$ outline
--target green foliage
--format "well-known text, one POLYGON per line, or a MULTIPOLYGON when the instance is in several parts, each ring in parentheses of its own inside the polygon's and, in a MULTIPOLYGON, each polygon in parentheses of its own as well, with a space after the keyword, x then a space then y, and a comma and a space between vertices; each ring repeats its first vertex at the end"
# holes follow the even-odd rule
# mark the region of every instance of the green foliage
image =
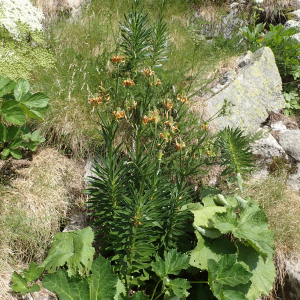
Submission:
POLYGON ((230 175, 233 173, 235 173, 239 187, 242 193, 242 180, 241 176, 245 173, 250 172, 254 167, 253 161, 254 161, 253 155, 251 151, 250 140, 250 136, 244 136, 242 132, 239 128, 234 129, 227 127, 219 133, 218 143, 221 149, 221 157, 222 165, 227 167, 226 168, 221 175, 230 175))
POLYGON ((33 262, 31 262, 29 269, 29 270, 24 269, 22 273, 23 273, 24 277, 16 272, 14 272, 12 276, 12 280, 14 284, 11 285, 11 288, 16 292, 20 292, 23 296, 27 293, 32 293, 38 291, 40 291, 40 286, 36 284, 31 285, 31 287, 28 287, 28 282, 32 282, 39 278, 42 273, 44 269, 41 267, 37 267, 37 265, 33 262))
POLYGON ((215 296, 219 299, 256 299, 263 294, 267 294, 272 287, 273 282, 275 275, 275 268, 272 260, 274 253, 273 234, 268 228, 268 222, 264 213, 252 199, 248 198, 245 200, 238 196, 230 197, 225 197, 221 195, 208 196, 203 199, 204 208, 193 211, 195 218, 194 224, 201 224, 202 227, 195 225, 198 243, 194 250, 191 251, 191 257, 190 264, 195 267, 208 271, 208 282, 215 296), (207 216, 206 210, 210 207, 220 207, 226 209, 225 213, 216 211, 214 215, 210 215, 209 223, 202 222, 202 218, 206 220, 207 216), (219 234, 212 235, 209 230, 215 229, 219 234), (228 234, 232 235, 230 239, 223 238, 228 234), (219 200, 222 199, 223 205, 219 200))
POLYGON ((94 238, 94 234, 91 228, 89 227, 79 231, 64 233, 57 233, 53 239, 51 250, 47 257, 41 265, 41 267, 45 268, 48 272, 53 273, 61 266, 67 265, 68 269, 68 273, 69 277, 74 276, 78 271, 80 275, 81 274, 88 274, 90 269, 91 269, 93 257, 95 251, 92 244, 94 238))
POLYGON ((288 116, 290 115, 294 115, 294 113, 295 111, 300 109, 299 97, 299 93, 298 89, 295 85, 294 83, 291 83, 287 85, 283 85, 283 95, 285 99, 286 103, 286 105, 284 109, 284 113, 288 116))
POLYGON ((31 134, 29 128, 25 125, 27 118, 42 120, 44 114, 48 108, 48 97, 42 93, 30 94, 29 89, 30 87, 28 81, 21 79, 16 82, 12 81, 7 77, 0 76, 0 92, 1 102, 0 115, 1 119, 0 128, 0 139, 1 143, 0 150, 2 151, 1 155, 1 159, 6 159, 10 154, 15 158, 19 159, 23 157, 20 148, 27 148, 32 151, 35 151, 38 145, 39 145, 46 140, 40 135, 38 129, 31 134), (13 125, 8 125, 10 123, 13 125))
POLYGON ((246 27, 242 27, 240 28, 240 32, 246 37, 248 42, 250 45, 250 49, 255 50, 259 47, 260 41, 262 37, 262 32, 264 29, 265 24, 264 23, 260 23, 255 26, 256 25, 249 25, 246 27))

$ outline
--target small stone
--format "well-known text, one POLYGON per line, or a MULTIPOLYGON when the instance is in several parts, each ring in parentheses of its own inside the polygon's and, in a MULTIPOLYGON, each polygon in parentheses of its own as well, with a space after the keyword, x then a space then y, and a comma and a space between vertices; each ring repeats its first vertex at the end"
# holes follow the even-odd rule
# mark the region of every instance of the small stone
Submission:
POLYGON ((300 142, 299 144, 300 138, 300 130, 288 130, 283 132, 282 132, 279 137, 279 143, 289 156, 290 156, 297 161, 299 161, 300 163, 300 142))
POLYGON ((272 130, 276 131, 280 131, 287 130, 286 126, 284 125, 282 121, 277 122, 272 124, 271 125, 272 130))

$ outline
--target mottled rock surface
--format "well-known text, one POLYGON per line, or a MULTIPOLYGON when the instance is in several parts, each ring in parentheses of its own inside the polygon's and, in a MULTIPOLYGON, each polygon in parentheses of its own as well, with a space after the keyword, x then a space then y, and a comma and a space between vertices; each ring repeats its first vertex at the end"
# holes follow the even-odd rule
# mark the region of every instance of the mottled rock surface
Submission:
POLYGON ((270 48, 265 47, 258 50, 250 56, 250 63, 246 65, 242 68, 234 81, 214 96, 206 101, 205 115, 212 116, 221 109, 225 99, 232 102, 234 105, 231 109, 231 115, 218 118, 211 124, 215 130, 221 130, 228 125, 235 128, 239 126, 243 130, 247 133, 255 133, 260 127, 262 122, 266 120, 270 112, 277 112, 285 106, 285 100, 281 92, 282 88, 282 81, 275 62, 274 56, 270 48))
POLYGON ((287 130, 289 131, 284 131, 280 134, 279 139, 279 143, 289 156, 290 156, 295 160, 300 162, 300 130, 287 130))

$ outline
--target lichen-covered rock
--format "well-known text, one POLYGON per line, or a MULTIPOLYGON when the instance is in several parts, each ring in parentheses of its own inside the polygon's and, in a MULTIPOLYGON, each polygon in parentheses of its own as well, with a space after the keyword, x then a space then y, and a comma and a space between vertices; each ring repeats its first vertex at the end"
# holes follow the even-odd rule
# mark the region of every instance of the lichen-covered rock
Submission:
POLYGON ((233 82, 214 96, 206 101, 205 116, 212 116, 221 109, 225 99, 232 102, 234 105, 231 109, 232 114, 228 116, 223 116, 213 121, 211 125, 216 131, 221 130, 228 125, 234 128, 239 127, 246 132, 255 133, 260 127, 261 123, 267 119, 269 112, 277 112, 285 106, 285 100, 281 92, 282 88, 282 81, 275 62, 274 56, 270 48, 265 47, 258 50, 250 56, 250 63, 246 65, 240 70, 239 74, 233 82))
POLYGON ((282 132, 279 137, 279 143, 289 156, 290 156, 295 160, 300 162, 300 130, 288 130, 282 132))

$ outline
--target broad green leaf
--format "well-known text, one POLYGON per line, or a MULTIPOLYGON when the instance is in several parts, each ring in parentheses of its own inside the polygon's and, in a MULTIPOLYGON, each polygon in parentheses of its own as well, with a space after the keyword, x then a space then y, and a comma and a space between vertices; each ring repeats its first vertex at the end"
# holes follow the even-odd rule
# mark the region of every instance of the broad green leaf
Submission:
POLYGON ((48 105, 49 97, 44 94, 40 92, 39 92, 32 95, 24 102, 21 102, 27 106, 27 107, 32 108, 43 108, 47 106, 48 105))
POLYGON ((207 264, 208 266, 208 278, 209 284, 214 294, 214 295, 218 297, 222 291, 224 286, 229 286, 233 287, 242 284, 246 284, 250 279, 252 274, 240 263, 237 263, 237 255, 233 254, 228 255, 224 255, 218 262, 212 259, 209 259, 207 264))
POLYGON ((10 126, 7 131, 7 141, 11 141, 17 138, 18 135, 20 131, 20 127, 12 126, 10 126))
POLYGON ((33 262, 32 261, 29 267, 29 270, 24 269, 23 272, 23 274, 25 278, 28 282, 31 282, 39 278, 42 273, 44 269, 39 267, 33 262))
POLYGON ((41 131, 38 130, 34 131, 31 135, 31 140, 33 141, 40 142, 42 140, 44 141, 45 140, 42 136, 38 135, 41 133, 39 132, 41 131))
POLYGON ((120 279, 118 279, 116 286, 116 293, 114 297, 114 300, 118 300, 119 299, 119 295, 124 295, 126 294, 126 290, 124 285, 120 279))
POLYGON ((97 298, 90 298, 89 289, 89 285, 86 279, 76 280, 71 280, 68 276, 66 270, 60 268, 58 271, 52 274, 44 275, 43 278, 43 287, 54 293, 58 296, 60 300, 89 300, 93 299, 97 300, 97 298))
POLYGON ((97 259, 93 262, 92 269, 92 275, 89 279, 91 294, 91 299, 100 300, 112 300, 115 295, 117 290, 116 286, 118 281, 118 276, 114 274, 112 270, 110 265, 110 261, 105 259, 100 255, 99 255, 97 259))
POLYGON ((44 268, 51 273, 55 272, 57 268, 67 263, 68 271, 69 276, 75 275, 77 271, 81 274, 83 274, 83 266, 86 273, 90 270, 92 263, 95 250, 92 246, 94 235, 93 230, 89 227, 80 230, 71 232, 61 233, 56 233, 53 239, 52 246, 46 259, 40 266, 44 268))
POLYGON ((191 286, 189 282, 185 279, 177 278, 173 280, 171 280, 168 278, 164 278, 163 281, 164 284, 167 288, 172 290, 175 295, 184 299, 190 294, 186 291, 191 288, 191 286))
POLYGON ((8 148, 9 146, 10 151, 18 147, 22 144, 23 140, 23 138, 21 137, 19 137, 15 139, 9 144, 8 148))
POLYGON ((194 226, 197 231, 203 235, 203 236, 208 237, 212 239, 218 238, 218 237, 222 236, 222 234, 218 229, 212 228, 203 228, 199 226, 194 226))
POLYGON ((27 287, 27 283, 26 279, 16 272, 13 272, 11 280, 15 283, 11 285, 11 287, 15 292, 19 292, 23 295, 25 295, 27 293, 32 293, 38 291, 40 291, 40 286, 36 284, 29 288, 27 287))
POLYGON ((7 140, 7 133, 6 126, 2 123, 0 123, 0 141, 6 142, 7 140))
POLYGON ((31 133, 29 127, 25 126, 21 127, 21 130, 23 137, 24 140, 28 140, 31 136, 31 133))
POLYGON ((237 250, 234 244, 230 240, 226 239, 212 239, 203 237, 196 231, 197 240, 198 238, 198 243, 196 247, 190 253, 190 265, 201 269, 202 270, 207 270, 208 268, 207 262, 210 258, 217 262, 226 254, 234 254, 237 250))
POLYGON ((23 143, 22 147, 25 148, 27 148, 32 151, 36 151, 37 147, 39 144, 38 142, 28 141, 30 142, 27 142, 23 143))
POLYGON ((207 206, 209 207, 204 207, 198 210, 192 211, 191 211, 194 215, 194 225, 207 228, 214 228, 213 216, 217 213, 221 213, 226 212, 227 208, 219 206, 207 206))
POLYGON ((6 159, 9 154, 10 154, 10 150, 8 148, 4 148, 1 154, 1 158, 2 160, 6 159))
POLYGON ((173 249, 169 251, 165 257, 165 261, 164 261, 158 256, 156 256, 156 262, 152 262, 151 265, 155 273, 161 278, 166 276, 170 274, 177 275, 178 275, 181 270, 183 269, 187 269, 189 266, 189 258, 188 256, 184 254, 178 253, 176 249, 173 249))
POLYGON ((35 109, 33 109, 29 107, 28 108, 25 104, 21 103, 20 104, 21 109, 25 112, 24 113, 30 118, 37 119, 41 121, 43 121, 44 120, 43 115, 43 114, 39 112, 35 109))
POLYGON ((17 101, 20 101, 23 96, 28 92, 30 87, 29 82, 23 79, 19 79, 17 83, 14 88, 14 96, 17 101))
POLYGON ((227 289, 223 289, 220 294, 222 300, 249 300, 249 299, 245 297, 245 295, 241 292, 234 290, 227 289))
POLYGON ((13 124, 19 125, 23 125, 25 123, 26 119, 24 113, 20 107, 18 106, 18 102, 14 100, 11 100, 4 102, 1 108, 1 113, 4 119, 9 122, 13 124))
POLYGON ((12 81, 7 77, 0 76, 0 97, 2 97, 7 94, 13 90, 16 84, 16 83, 12 81))
POLYGON ((22 157, 22 153, 20 149, 10 149, 10 153, 13 157, 17 159, 21 159, 22 157))
POLYGON ((274 280, 276 275, 275 268, 272 258, 270 258, 265 262, 258 252, 250 246, 247 246, 237 241, 237 245, 239 252, 237 260, 239 262, 244 263, 244 264, 252 274, 251 281, 251 285, 247 293, 244 291, 246 295, 248 300, 254 300, 265 294, 269 294, 270 290, 272 289, 274 280))
POLYGON ((273 232, 268 229, 268 221, 264 211, 259 208, 258 204, 251 200, 246 204, 246 208, 239 213, 235 213, 233 208, 231 208, 225 213, 219 213, 214 216, 215 229, 216 227, 218 229, 224 234, 231 232, 236 238, 241 239, 245 239, 258 251, 265 257, 272 257, 274 253, 273 232))

